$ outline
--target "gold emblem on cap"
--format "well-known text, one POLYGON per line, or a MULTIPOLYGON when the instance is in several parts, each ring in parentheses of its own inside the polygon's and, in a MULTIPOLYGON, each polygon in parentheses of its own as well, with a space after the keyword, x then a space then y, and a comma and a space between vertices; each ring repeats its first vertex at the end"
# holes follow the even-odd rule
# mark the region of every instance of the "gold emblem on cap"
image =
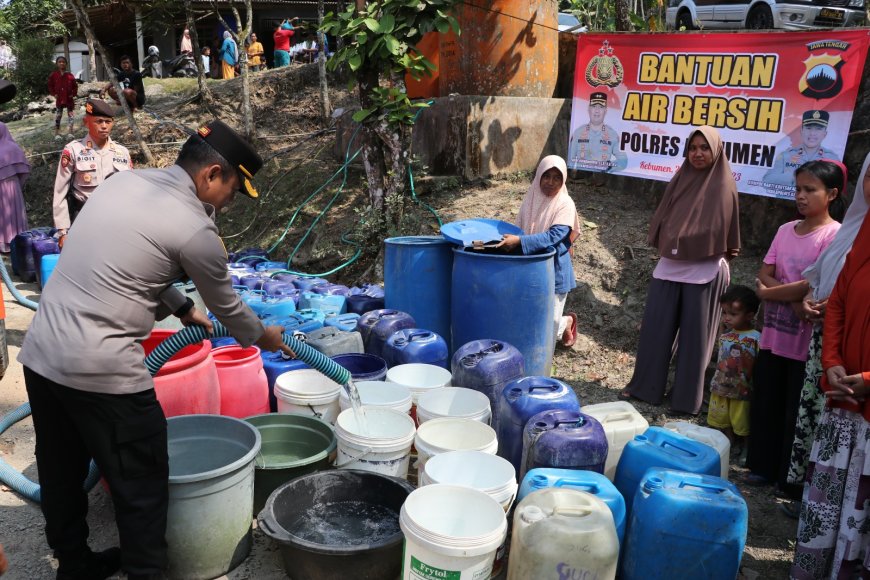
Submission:
POLYGON ((86 113, 91 114, 93 113, 93 107, 92 103, 87 103, 86 106, 86 113))
POLYGON ((238 167, 241 172, 248 178, 251 179, 253 176, 244 166, 240 164, 238 167))
POLYGON ((198 132, 200 136, 204 138, 206 137, 211 133, 211 129, 209 127, 203 126, 198 129, 198 132))
POLYGON ((813 114, 813 119, 814 119, 818 120, 821 116, 820 111, 816 110, 813 114))

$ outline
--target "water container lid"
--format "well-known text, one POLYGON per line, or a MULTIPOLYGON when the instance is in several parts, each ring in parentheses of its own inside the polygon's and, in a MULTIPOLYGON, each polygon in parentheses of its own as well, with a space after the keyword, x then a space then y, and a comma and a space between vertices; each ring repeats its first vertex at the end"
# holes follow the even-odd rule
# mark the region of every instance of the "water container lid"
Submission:
POLYGON ((442 225, 441 232, 445 239, 457 245, 464 247, 470 247, 479 241, 485 244, 500 241, 505 234, 524 235, 523 230, 514 224, 498 220, 483 218, 476 218, 453 222, 442 225))

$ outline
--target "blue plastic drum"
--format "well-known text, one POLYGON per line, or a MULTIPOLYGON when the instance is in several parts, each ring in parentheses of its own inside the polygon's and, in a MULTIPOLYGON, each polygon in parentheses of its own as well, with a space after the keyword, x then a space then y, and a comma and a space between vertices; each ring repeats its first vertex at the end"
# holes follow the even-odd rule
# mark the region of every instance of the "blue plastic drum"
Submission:
POLYGON ((452 344, 462 344, 479 339, 495 339, 507 342, 516 347, 523 355, 526 374, 531 375, 550 376, 554 343, 553 321, 554 317, 555 285, 553 260, 554 250, 544 254, 528 255, 485 254, 455 249, 452 284, 452 344))
POLYGON ((385 307, 409 313, 414 319, 418 327, 428 329, 449 340, 451 320, 451 281, 453 265, 453 245, 441 236, 408 236, 385 239, 384 273, 385 287, 385 307))

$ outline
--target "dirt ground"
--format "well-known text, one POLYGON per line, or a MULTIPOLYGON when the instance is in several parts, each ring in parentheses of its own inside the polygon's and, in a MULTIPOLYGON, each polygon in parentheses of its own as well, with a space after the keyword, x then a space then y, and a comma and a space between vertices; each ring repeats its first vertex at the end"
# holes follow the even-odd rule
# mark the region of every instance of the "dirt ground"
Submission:
MULTIPOLYGON (((579 313, 581 335, 572 350, 556 350, 556 375, 574 387, 583 405, 612 401, 631 376, 646 287, 657 256, 645 245, 645 234, 655 200, 617 182, 596 187, 581 179, 568 182, 580 214, 583 232, 575 247, 574 268, 579 287, 569 294, 567 309, 579 313)), ((289 71, 270 71, 255 83, 255 109, 260 134, 279 138, 261 140, 264 150, 278 151, 299 143, 298 148, 269 162, 258 180, 263 198, 260 204, 238 201, 220 223, 229 250, 252 245, 267 247, 278 239, 300 202, 340 166, 331 150, 332 136, 312 137, 308 134, 321 128, 311 67, 289 71)), ((454 180, 421 180, 419 195, 447 221, 470 217, 492 217, 513 222, 531 175, 523 174, 463 185, 454 180)), ((751 511, 742 578, 787 578, 797 525, 780 512, 771 489, 740 487, 751 511)), ((0 541, 6 548, 12 565, 8 579, 52 578, 55 564, 44 538, 40 509, 4 486, 0 488, 0 541)), ((352 165, 346 188, 292 263, 308 272, 320 272, 349 257, 353 248, 339 243, 340 236, 358 221, 358 209, 363 201, 361 168, 352 165)), ((158 116, 140 114, 146 139, 153 142, 181 140, 183 133, 168 121, 194 127, 209 116, 198 104, 187 102, 191 87, 170 92, 165 86, 151 84, 148 108, 158 116)), ((11 365, 0 386, 0 415, 4 415, 27 400, 20 366, 14 359, 33 313, 17 304, 4 288, 11 365)), ((33 176, 25 192, 32 226, 49 224, 50 190, 58 154, 35 155, 33 176)), ((0 436, 0 457, 32 479, 37 479, 32 422, 26 418, 0 436)), ((278 551, 257 531, 252 555, 226 578, 284 578, 278 551)), ((101 549, 117 544, 111 501, 100 485, 91 492, 89 518, 92 548, 101 549)), ((44 115, 9 124, 14 136, 32 154, 60 149, 51 139, 50 117, 44 115)), ((316 198, 301 214, 274 255, 285 259, 327 199, 316 198)), ((331 278, 344 283, 378 281, 369 255, 331 278)), ((745 255, 732 262, 732 281, 751 285, 760 262, 759 255, 745 255)), ((411 206, 404 234, 434 233, 438 227, 430 213, 411 206)), ((235 120, 233 89, 213 82, 218 89, 218 116, 235 120)), ((667 403, 659 407, 641 404, 637 408, 655 426, 679 418, 666 415, 667 403)), ((155 147, 161 165, 170 164, 178 146, 155 147)), ((332 100, 340 106, 352 103, 352 95, 338 88, 332 100)), ((122 143, 130 143, 128 130, 121 121, 115 131, 122 143)), ((39 293, 33 284, 18 284, 25 295, 37 299, 39 293)), ((732 464, 732 480, 745 470, 732 464)), ((770 240, 756 240, 755 246, 766 247, 770 240)))

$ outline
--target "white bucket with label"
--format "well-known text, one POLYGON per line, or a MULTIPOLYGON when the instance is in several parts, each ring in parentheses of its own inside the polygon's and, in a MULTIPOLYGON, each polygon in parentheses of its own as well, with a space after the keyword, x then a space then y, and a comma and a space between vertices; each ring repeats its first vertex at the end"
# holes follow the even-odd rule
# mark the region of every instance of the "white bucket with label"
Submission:
POLYGON ((336 467, 340 468, 364 470, 401 478, 407 478, 411 449, 415 435, 415 424, 408 414, 393 409, 362 406, 362 410, 364 426, 359 426, 353 408, 340 412, 335 424, 335 432, 337 440, 337 456, 336 467))
MULTIPOLYGON (((479 451, 451 451, 430 458, 420 476, 420 486, 435 484, 443 484, 458 485, 482 491, 500 503, 507 514, 510 510, 517 495, 518 489, 515 469, 509 461, 499 456, 479 451)), ((496 578, 502 571, 507 546, 506 542, 498 548, 491 577, 496 578)))
POLYGON ((275 382, 274 391, 277 402, 277 412, 282 413, 292 413, 313 416, 328 422, 334 424, 340 411, 339 404, 339 394, 343 389, 340 385, 314 369, 300 369, 287 372, 279 375, 275 382))
POLYGON ((399 522, 405 538, 402 580, 434 580, 438 579, 465 580, 481 580, 490 578, 497 549, 504 541, 507 531, 507 521, 502 506, 486 493, 466 487, 443 484, 435 484, 417 489, 408 496, 401 508, 399 522))
POLYGON ((493 455, 497 452, 498 444, 496 433, 490 426, 480 422, 465 418, 441 418, 428 421, 418 428, 414 441, 414 445, 418 454, 416 465, 419 474, 423 472, 426 462, 433 456, 451 451, 468 450, 481 451, 493 455))
MULTIPOLYGON (((412 406, 412 397, 409 389, 405 386, 383 381, 361 381, 355 383, 363 405, 374 407, 391 408, 405 413, 409 412, 412 406)), ((346 391, 342 389, 339 395, 339 405, 341 412, 352 407, 346 391)))
POLYGON ((683 421, 675 421, 664 424, 663 428, 676 432, 689 438, 714 448, 720 454, 720 476, 724 479, 728 479, 730 460, 730 442, 727 436, 722 432, 711 428, 698 425, 683 421))
POLYGON ((417 402, 417 423, 421 424, 432 419, 444 417, 462 417, 489 424, 491 417, 491 411, 489 398, 481 392, 471 389, 459 387, 446 387, 428 391, 420 395, 417 402))
POLYGON ((434 389, 450 386, 452 378, 450 371, 435 365, 420 363, 410 363, 394 366, 387 371, 386 381, 392 382, 406 386, 410 389, 414 405, 416 405, 421 394, 434 389))

